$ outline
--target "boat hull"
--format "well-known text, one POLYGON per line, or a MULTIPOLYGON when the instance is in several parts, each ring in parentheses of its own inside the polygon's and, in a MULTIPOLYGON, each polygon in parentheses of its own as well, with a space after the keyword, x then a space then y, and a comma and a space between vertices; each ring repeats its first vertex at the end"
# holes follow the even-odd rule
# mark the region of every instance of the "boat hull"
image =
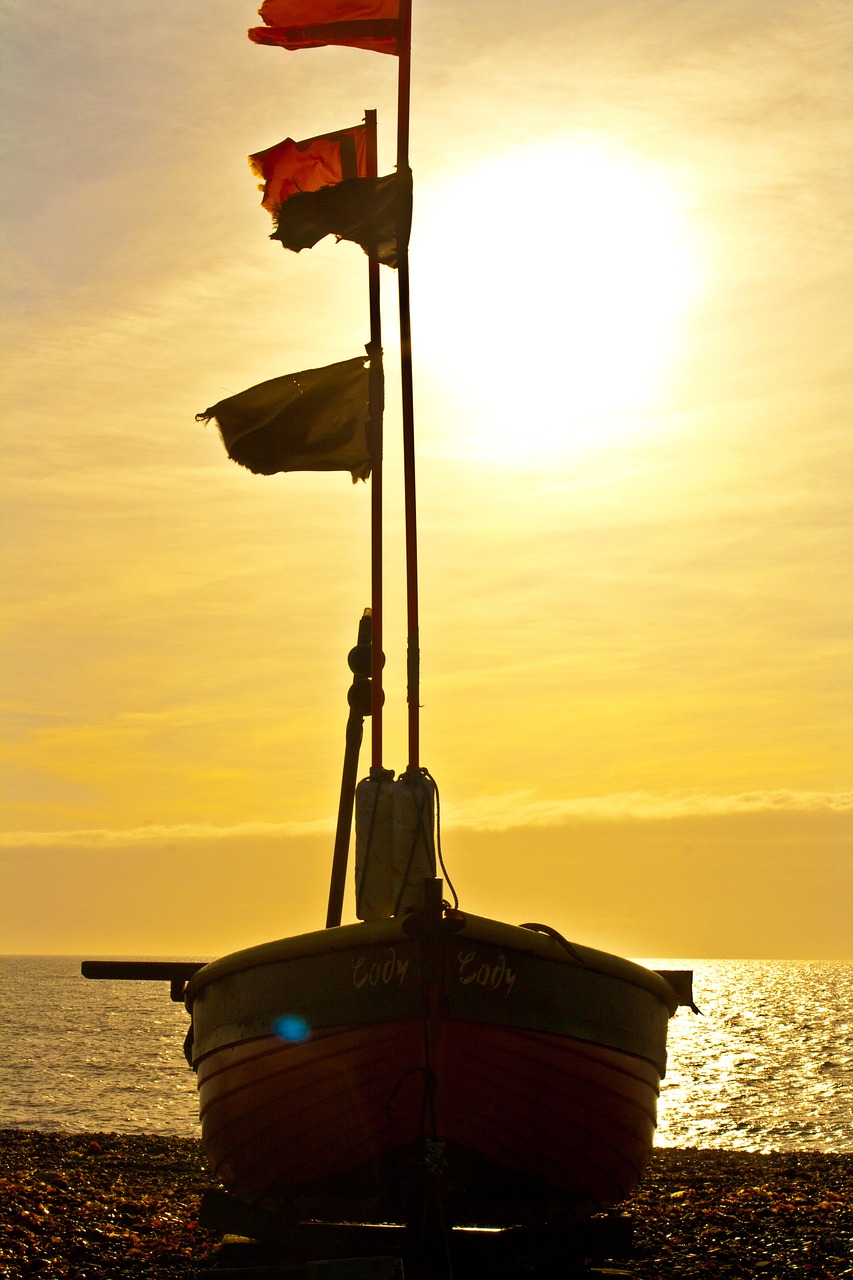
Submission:
POLYGON ((252 949, 210 964, 190 981, 186 998, 193 1017, 192 1060, 198 1074, 203 1143, 216 1176, 237 1196, 290 1217, 408 1222, 429 1187, 440 1187, 443 1211, 456 1225, 500 1226, 568 1222, 623 1198, 634 1187, 651 1150, 668 1020, 678 1001, 667 981, 635 964, 530 931, 470 916, 447 920, 418 937, 412 919, 346 926, 252 949))

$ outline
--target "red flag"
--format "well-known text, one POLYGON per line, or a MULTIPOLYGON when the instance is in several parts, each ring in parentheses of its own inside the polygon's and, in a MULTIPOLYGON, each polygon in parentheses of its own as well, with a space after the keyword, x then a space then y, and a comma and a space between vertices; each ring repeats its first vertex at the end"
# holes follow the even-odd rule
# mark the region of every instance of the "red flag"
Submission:
POLYGON ((367 176, 366 126, 361 125, 297 142, 289 138, 263 151, 250 156, 249 161, 254 173, 263 181, 263 206, 275 216, 283 202, 297 193, 313 192, 348 179, 367 176))
POLYGON ((396 55, 399 51, 398 42, 400 31, 400 0, 264 0, 259 12, 266 26, 249 29, 249 38, 255 43, 273 45, 292 50, 320 47, 326 45, 340 45, 396 55))

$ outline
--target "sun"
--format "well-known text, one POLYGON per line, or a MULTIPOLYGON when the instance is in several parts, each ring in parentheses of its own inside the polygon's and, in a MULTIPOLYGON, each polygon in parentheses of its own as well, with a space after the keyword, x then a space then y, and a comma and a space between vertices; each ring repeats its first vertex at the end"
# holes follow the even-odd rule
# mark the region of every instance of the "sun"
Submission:
POLYGON ((440 403, 435 436, 440 450, 500 464, 542 466, 582 451, 604 447, 645 429, 675 361, 686 313, 698 295, 703 279, 702 256, 685 194, 674 174, 597 137, 554 140, 483 160, 427 188, 418 201, 412 244, 412 281, 419 377, 426 378, 431 404, 440 403))

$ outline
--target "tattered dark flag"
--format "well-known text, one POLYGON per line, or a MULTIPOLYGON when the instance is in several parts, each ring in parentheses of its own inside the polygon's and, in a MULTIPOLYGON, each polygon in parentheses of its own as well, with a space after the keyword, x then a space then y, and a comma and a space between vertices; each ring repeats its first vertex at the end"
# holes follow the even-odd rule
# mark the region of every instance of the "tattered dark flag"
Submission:
POLYGON ((216 421, 229 457, 254 473, 266 475, 292 471, 349 471, 354 481, 368 478, 371 468, 370 436, 371 414, 382 415, 382 389, 381 356, 369 360, 362 356, 332 365, 275 378, 223 400, 196 416, 196 421, 216 421), (371 404, 371 377, 374 383, 371 404))
POLYGON ((311 247, 327 235, 355 242, 373 259, 391 267, 396 267, 400 251, 405 252, 410 232, 412 203, 412 173, 407 170, 403 173, 373 178, 353 178, 310 192, 293 194, 279 206, 277 228, 271 237, 281 242, 284 247, 297 252, 311 247))

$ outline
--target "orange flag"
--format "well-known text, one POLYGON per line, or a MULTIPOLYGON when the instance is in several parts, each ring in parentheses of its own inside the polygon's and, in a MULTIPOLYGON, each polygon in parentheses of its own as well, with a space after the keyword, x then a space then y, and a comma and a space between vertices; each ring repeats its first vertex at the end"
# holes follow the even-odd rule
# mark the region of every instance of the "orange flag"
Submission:
POLYGON ((253 171, 263 183, 262 206, 275 216, 286 199, 298 193, 314 192, 347 179, 367 176, 366 128, 364 124, 297 142, 289 138, 265 150, 250 156, 249 161, 253 171))
POLYGON ((320 47, 326 45, 340 45, 396 55, 399 51, 398 42, 400 31, 400 0, 264 0, 259 12, 266 26, 249 29, 249 37, 254 43, 272 45, 292 50, 320 47))

